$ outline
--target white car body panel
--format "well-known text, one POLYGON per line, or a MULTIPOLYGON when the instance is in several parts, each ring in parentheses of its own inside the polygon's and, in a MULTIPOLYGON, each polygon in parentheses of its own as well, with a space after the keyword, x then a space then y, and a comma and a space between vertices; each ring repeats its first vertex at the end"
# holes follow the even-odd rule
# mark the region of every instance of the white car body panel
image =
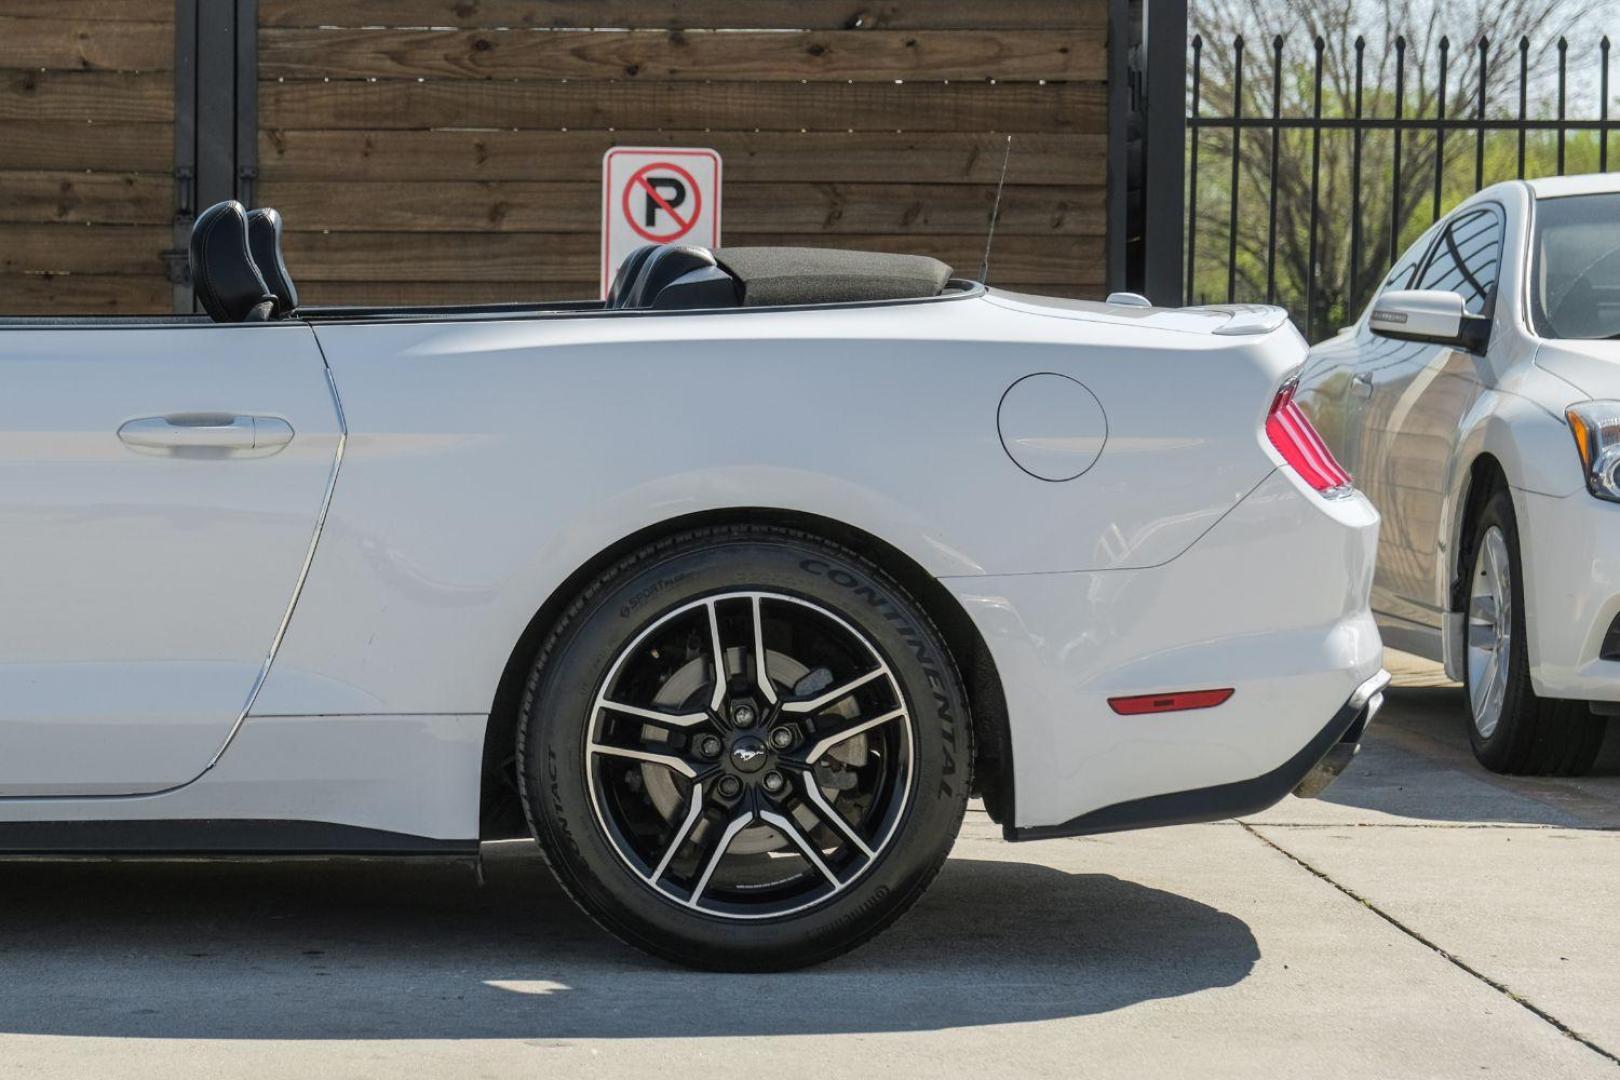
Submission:
MULTIPOLYGON (((145 569, 182 559, 211 574, 222 551, 241 580, 205 578, 210 590, 257 589, 232 608, 245 618, 204 638, 191 623, 152 635, 142 648, 185 684, 210 663, 231 665, 220 679, 146 691, 209 730, 197 755, 173 762, 158 793, 127 794, 57 776, 53 791, 0 791, 0 822, 301 821, 457 842, 477 839, 484 734, 503 673, 535 615, 580 568, 630 536, 708 511, 763 509, 831 519, 880 539, 946 587, 984 638, 1006 694, 1017 800, 1011 828, 1039 832, 1121 803, 1247 782, 1288 765, 1340 711, 1375 692, 1382 650, 1366 604, 1379 517, 1359 494, 1327 500, 1291 472, 1261 430, 1274 393, 1305 353, 1297 333, 1264 313, 1109 308, 974 291, 956 298, 866 306, 715 313, 332 321, 264 327, 172 328, 172 357, 132 348, 142 330, 0 329, 0 372, 13 362, 20 334, 63 342, 95 332, 154 389, 137 404, 85 386, 82 418, 69 394, 53 424, 92 423, 111 464, 70 495, 83 506, 115 506, 137 458, 111 436, 125 419, 192 408, 284 416, 299 434, 277 457, 198 462, 191 502, 217 503, 191 550, 176 550, 173 528, 130 548, 118 535, 101 538, 126 559, 115 567, 84 546, 27 551, 59 577, 88 562, 103 577, 100 611, 152 625, 145 569), (1083 383, 1107 417, 1101 452, 1082 477, 1043 481, 1015 465, 997 432, 998 401, 1017 380, 1049 371, 1083 383), (1108 698, 1214 686, 1234 688, 1233 699, 1213 709, 1148 716, 1118 716, 1108 698), (298 398, 250 374, 297 368, 298 398)), ((25 471, 0 473, 0 506, 16 506, 25 471)), ((46 590, 34 591, 41 617, 65 627, 46 590)), ((107 671, 98 693, 128 686, 124 673, 107 671)), ((32 654, 17 635, 0 662, 32 654)), ((1077 429, 1066 437, 1095 449, 1096 431, 1077 429)), ((207 595, 175 598, 210 611, 207 595)))
POLYGON ((301 607, 255 711, 275 714, 487 710, 511 648, 543 600, 592 554, 659 521, 732 506, 786 509, 842 521, 887 540, 937 577, 1156 566, 1177 556, 1265 477, 1274 464, 1256 449, 1268 396, 1297 356, 1250 347, 1254 363, 1200 364, 1202 351, 1245 352, 1230 339, 1174 332, 1149 337, 1133 326, 1020 316, 981 300, 934 303, 923 326, 904 305, 851 311, 564 321, 321 327, 320 334, 352 428, 343 478, 301 607), (1052 484, 1021 473, 1003 453, 995 430, 996 403, 1015 379, 1046 369, 1075 375, 1105 404, 1109 444, 1080 482, 1052 484), (1174 396, 1139 392, 1160 381, 1181 386, 1174 396), (1219 403, 1253 421, 1235 425, 1219 403))
MULTIPOLYGON (((245 721, 218 763, 193 781, 162 793, 116 798, 0 798, 0 824, 51 821, 89 827, 107 821, 162 824, 183 821, 208 822, 216 829, 233 822, 325 824, 363 831, 366 849, 387 851, 393 838, 410 837, 451 843, 479 836, 479 792, 482 750, 488 714, 472 715, 252 717, 245 721)), ((234 852, 237 841, 228 839, 204 849, 234 852)), ((322 841, 296 844, 295 850, 323 849, 322 841)))
POLYGON ((0 332, 0 565, 7 566, 0 633, 0 795, 124 794, 175 787, 201 774, 220 751, 247 707, 293 599, 334 468, 341 431, 315 335, 306 325, 228 327, 142 325, 115 330, 62 327, 0 332), (208 413, 272 416, 290 423, 297 436, 271 456, 141 454, 119 440, 118 429, 135 418, 208 413))
POLYGON ((1329 715, 1381 668, 1382 646, 1364 599, 1371 583, 1378 517, 1362 496, 1326 503, 1288 470, 1277 470, 1182 558, 1155 569, 950 579, 947 583, 982 629, 1002 676, 1010 712, 1027 720, 1012 727, 1020 827, 1056 824, 1126 801, 1238 782, 1276 769, 1310 739, 1329 715), (1233 686, 1233 698, 1216 710, 1122 717, 1109 708, 1108 700, 1177 686, 1233 686))
MULTIPOLYGON (((1564 409, 1580 401, 1620 398, 1620 341, 1542 340, 1529 317, 1532 226, 1536 200, 1620 191, 1620 176, 1609 174, 1498 184, 1465 201, 1440 224, 1483 204, 1497 204, 1504 215, 1504 244, 1489 346, 1483 357, 1448 348, 1376 338, 1367 330, 1367 312, 1339 336, 1312 349, 1300 398, 1328 442, 1384 516, 1372 606, 1388 643, 1445 662, 1449 673, 1459 679, 1463 618, 1452 595, 1474 463, 1487 455, 1500 464, 1512 495, 1521 541, 1531 683, 1538 696, 1596 701, 1620 701, 1620 663, 1596 658, 1604 632, 1620 607, 1618 508, 1588 496, 1564 409), (1377 357, 1404 353, 1416 359, 1380 364, 1377 357), (1357 397, 1356 376, 1365 371, 1372 383, 1357 397)), ((1432 229, 1400 261, 1407 262, 1438 230, 1432 229)))

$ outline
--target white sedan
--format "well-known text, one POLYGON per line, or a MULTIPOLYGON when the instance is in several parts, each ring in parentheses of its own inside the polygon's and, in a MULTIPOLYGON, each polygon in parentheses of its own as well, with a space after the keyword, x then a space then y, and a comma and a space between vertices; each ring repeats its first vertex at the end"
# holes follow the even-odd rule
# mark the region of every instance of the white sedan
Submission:
POLYGON ((606 302, 443 308, 302 308, 279 251, 280 218, 226 203, 200 216, 191 244, 200 316, 0 321, 0 853, 477 855, 480 840, 534 836, 578 903, 623 939, 686 964, 747 970, 813 963, 867 939, 912 905, 944 862, 972 794, 1015 840, 1220 818, 1321 789, 1351 756, 1386 678, 1368 598, 1379 517, 1328 455, 1291 397, 1306 348, 1277 309, 1160 310, 999 294, 928 258, 807 250, 656 248, 632 256, 606 302))
POLYGON ((1620 375, 1620 174, 1503 183, 1481 191, 1431 228, 1400 260, 1357 323, 1313 350, 1301 391, 1302 404, 1384 518, 1372 603, 1388 643, 1434 659, 1467 685, 1473 750, 1485 766, 1503 772, 1578 774, 1589 768, 1599 752, 1607 718, 1620 712, 1620 375))

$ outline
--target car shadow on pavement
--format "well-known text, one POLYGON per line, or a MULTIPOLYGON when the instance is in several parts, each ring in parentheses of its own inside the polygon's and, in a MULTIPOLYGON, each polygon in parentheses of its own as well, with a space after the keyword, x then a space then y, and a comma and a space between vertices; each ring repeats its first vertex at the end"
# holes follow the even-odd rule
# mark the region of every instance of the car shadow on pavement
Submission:
POLYGON ((1539 825, 1566 828, 1610 828, 1620 807, 1620 765, 1615 761, 1620 737, 1612 726, 1597 764, 1586 778, 1505 777, 1490 773, 1475 760, 1468 743, 1468 704, 1460 687, 1396 687, 1386 691, 1385 706, 1369 728, 1360 753, 1341 779, 1320 796, 1324 802, 1418 821, 1539 825))
POLYGON ((849 957, 784 976, 685 972, 622 947, 575 911, 529 843, 486 846, 486 884, 480 888, 466 865, 318 860, 293 863, 0 863, 0 1033, 187 1039, 571 1039, 920 1031, 1092 1014, 1234 984, 1247 977, 1260 954, 1243 920, 1190 899, 1102 874, 1073 874, 1022 862, 953 858, 918 906, 894 928, 849 957))

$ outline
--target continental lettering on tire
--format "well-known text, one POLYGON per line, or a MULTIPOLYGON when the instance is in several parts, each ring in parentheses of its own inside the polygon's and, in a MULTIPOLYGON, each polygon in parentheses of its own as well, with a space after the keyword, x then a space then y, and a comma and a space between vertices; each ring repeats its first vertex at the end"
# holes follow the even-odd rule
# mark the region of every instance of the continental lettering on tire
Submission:
POLYGON ((888 596, 849 572, 819 559, 811 558, 800 561, 800 569, 848 590, 864 601, 869 608, 878 609, 905 641, 924 671, 935 703, 936 714, 945 736, 941 794, 952 795, 954 790, 948 781, 957 771, 954 749, 956 741, 956 726, 946 688, 946 680, 921 633, 888 596))

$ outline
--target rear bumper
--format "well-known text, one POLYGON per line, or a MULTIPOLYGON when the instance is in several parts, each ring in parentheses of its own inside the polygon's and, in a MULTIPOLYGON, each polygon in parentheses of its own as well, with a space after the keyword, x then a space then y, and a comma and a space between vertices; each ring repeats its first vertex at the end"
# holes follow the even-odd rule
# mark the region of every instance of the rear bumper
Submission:
POLYGON ((1361 685, 1310 742, 1286 762, 1267 773, 1243 781, 1137 799, 1108 806, 1056 825, 1007 830, 1009 840, 1035 840, 1220 820, 1261 812, 1292 792, 1303 797, 1318 797, 1342 772, 1356 754, 1365 728, 1382 704, 1382 692, 1391 677, 1382 671, 1361 685))
POLYGON ((1234 785, 1293 770, 1295 783, 1338 739, 1322 735, 1324 722, 1382 669, 1382 645, 1368 605, 1379 517, 1364 497, 1322 500, 1288 470, 1278 469, 1174 561, 1143 569, 942 579, 974 621, 989 648, 1006 700, 1012 755, 1012 812, 1003 825, 1019 833, 1065 825, 1120 804, 1234 785), (1231 697, 1214 708, 1120 716, 1108 705, 1111 698, 1231 688, 1231 697), (1326 744, 1297 770, 1288 764, 1321 738, 1326 744))

